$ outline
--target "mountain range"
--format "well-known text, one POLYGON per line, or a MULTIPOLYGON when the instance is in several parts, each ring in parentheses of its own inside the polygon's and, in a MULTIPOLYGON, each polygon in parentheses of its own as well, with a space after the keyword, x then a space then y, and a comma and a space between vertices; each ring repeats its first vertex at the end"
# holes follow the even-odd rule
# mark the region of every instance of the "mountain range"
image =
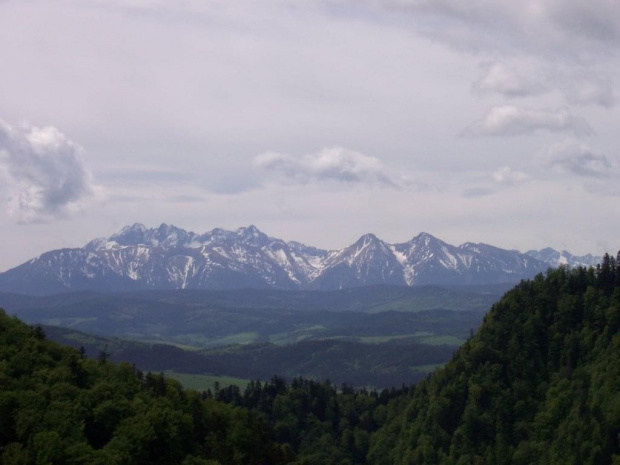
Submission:
POLYGON ((498 248, 487 244, 468 242, 455 247, 427 233, 421 233, 405 243, 389 244, 370 234, 364 235, 353 244, 342 249, 327 251, 292 241, 288 242, 268 236, 254 226, 242 227, 234 231, 216 229, 201 235, 167 224, 152 229, 136 223, 107 238, 96 238, 81 248, 61 249, 47 252, 19 266, 0 274, 0 291, 39 295, 81 290, 112 291, 155 289, 225 289, 254 288, 331 290, 378 284, 410 286, 427 284, 458 285, 513 283, 559 265, 595 265, 601 258, 588 255, 581 257, 549 248, 525 253, 498 248))

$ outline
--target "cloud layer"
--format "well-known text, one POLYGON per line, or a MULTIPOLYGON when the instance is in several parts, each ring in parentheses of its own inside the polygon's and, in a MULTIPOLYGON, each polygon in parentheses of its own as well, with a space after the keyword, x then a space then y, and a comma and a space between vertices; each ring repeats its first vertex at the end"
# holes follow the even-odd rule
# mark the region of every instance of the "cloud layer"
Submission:
POLYGON ((463 135, 471 137, 500 136, 516 136, 530 134, 541 131, 545 131, 557 133, 564 132, 572 133, 576 136, 583 136, 592 135, 593 131, 585 119, 572 115, 567 109, 545 109, 541 110, 525 108, 513 105, 503 105, 491 108, 482 119, 475 122, 463 131, 463 135))
POLYGON ((605 154, 596 152, 580 142, 573 140, 567 140, 562 142, 555 144, 548 149, 548 155, 551 166, 565 172, 584 177, 610 177, 615 171, 614 166, 609 158, 605 154))
POLYGON ((522 2, 487 0, 474 0, 467 2, 456 0, 367 0, 373 7, 393 10, 406 17, 402 22, 420 35, 458 50, 491 57, 496 60, 499 55, 504 60, 526 58, 537 61, 537 66, 550 75, 544 79, 528 77, 500 62, 485 66, 485 73, 472 86, 473 92, 500 94, 509 97, 540 95, 545 90, 556 89, 562 91, 570 105, 597 105, 609 108, 617 101, 613 79, 599 76, 615 75, 616 62, 620 48, 620 9, 616 0, 526 0, 522 2))
POLYGON ((80 148, 54 127, 13 127, 0 121, 0 177, 2 181, 0 190, 5 198, 8 212, 20 222, 32 222, 45 221, 55 217, 60 217, 78 208, 83 202, 101 190, 94 184, 91 175, 85 167, 79 155, 80 148))
POLYGON ((617 98, 613 84, 610 79, 591 76, 587 78, 580 78, 569 81, 563 87, 564 93, 568 102, 573 105, 598 105, 609 109, 615 105, 617 98))
POLYGON ((480 95, 489 94, 499 94, 506 97, 528 97, 542 94, 548 90, 545 85, 534 79, 528 78, 522 75, 514 69, 501 62, 494 62, 481 64, 481 76, 472 86, 473 92, 480 95))
POLYGON ((597 241, 606 240, 617 249, 620 203, 613 187, 619 174, 617 125, 620 115, 616 89, 620 78, 620 11, 617 0, 469 0, 279 0, 255 1, 73 0, 21 2, 0 0, 2 119, 14 123, 26 119, 55 126, 88 149, 88 169, 79 159, 79 150, 60 134, 61 145, 44 144, 45 154, 37 153, 30 139, 33 128, 2 128, 0 167, 0 220, 4 224, 2 242, 16 244, 0 257, 0 269, 20 263, 48 249, 77 245, 137 221, 147 224, 174 223, 197 230, 254 223, 274 235, 333 248, 369 231, 397 240, 424 229, 454 242, 483 241, 511 248, 563 247, 575 252, 602 252, 597 241), (71 213, 97 193, 88 170, 106 187, 109 201, 90 204, 68 221, 51 221, 45 225, 22 225, 15 221, 43 221, 71 213), (551 144, 590 133, 594 136, 546 151, 551 144), (611 222, 605 231, 597 225, 603 215, 611 222))
POLYGON ((281 174, 296 182, 305 183, 312 181, 328 181, 346 183, 359 183, 392 187, 396 187, 398 183, 387 174, 381 161, 377 158, 341 147, 333 147, 324 149, 317 153, 305 155, 297 158, 290 155, 273 152, 262 153, 254 158, 254 164, 263 169, 281 174))
POLYGON ((459 48, 469 47, 476 50, 490 49, 538 54, 561 54, 586 60, 591 54, 608 53, 602 49, 620 44, 620 16, 617 3, 613 0, 528 0, 521 2, 486 0, 474 0, 467 2, 456 0, 367 0, 373 5, 413 13, 411 21, 423 32, 459 48), (428 23, 429 18, 442 20, 432 22, 433 32, 423 25, 428 23))

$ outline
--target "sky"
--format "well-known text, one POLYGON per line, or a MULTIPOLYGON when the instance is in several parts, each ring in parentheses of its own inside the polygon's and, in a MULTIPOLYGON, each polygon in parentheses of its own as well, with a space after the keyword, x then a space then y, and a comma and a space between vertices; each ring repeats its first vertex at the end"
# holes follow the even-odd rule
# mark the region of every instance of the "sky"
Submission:
POLYGON ((345 247, 369 231, 391 243, 405 242, 424 230, 455 246, 470 240, 523 251, 551 246, 577 254, 615 252, 620 248, 620 102, 620 2, 616 0, 301 0, 182 0, 0 0, 0 272, 54 248, 80 247, 93 238, 110 235, 136 221, 153 228, 164 222, 199 233, 218 227, 232 229, 253 224, 269 235, 329 249, 345 247))

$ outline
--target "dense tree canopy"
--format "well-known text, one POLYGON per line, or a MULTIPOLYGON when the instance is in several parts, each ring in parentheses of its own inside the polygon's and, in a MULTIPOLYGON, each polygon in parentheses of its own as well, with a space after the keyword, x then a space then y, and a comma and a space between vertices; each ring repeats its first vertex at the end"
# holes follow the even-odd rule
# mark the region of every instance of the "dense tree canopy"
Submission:
POLYGON ((39 327, 30 327, 0 311, 0 464, 180 464, 184 465, 215 464, 352 464, 365 462, 371 433, 380 427, 388 416, 388 404, 408 392, 409 388, 374 391, 356 391, 345 385, 337 387, 327 382, 316 382, 297 378, 290 385, 277 376, 267 383, 252 381, 243 393, 235 385, 201 393, 183 390, 179 384, 161 374, 143 373, 132 365, 111 363, 103 350, 96 359, 88 359, 79 351, 46 340, 44 331, 39 327))
POLYGON ((428 380, 418 385, 402 413, 372 437, 369 462, 375 464, 407 464, 426 463, 455 464, 620 464, 620 267, 620 260, 606 255, 602 264, 595 269, 557 269, 520 284, 501 299, 488 313, 480 330, 462 346, 451 362, 428 380))
POLYGON ((30 328, 0 311, 0 464, 124 464, 242 464, 289 463, 288 452, 273 441, 268 427, 258 414, 210 399, 204 399, 196 392, 184 391, 178 383, 159 374, 144 375, 130 365, 109 363, 103 353, 98 360, 86 359, 77 351, 45 340, 44 332, 39 328, 30 328))

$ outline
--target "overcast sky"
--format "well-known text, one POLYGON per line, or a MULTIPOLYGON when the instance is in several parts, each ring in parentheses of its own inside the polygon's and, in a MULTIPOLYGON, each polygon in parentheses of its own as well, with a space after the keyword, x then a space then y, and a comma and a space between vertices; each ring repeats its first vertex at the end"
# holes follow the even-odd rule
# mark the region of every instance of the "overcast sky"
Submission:
POLYGON ((0 0, 0 270, 8 269, 50 249, 82 246, 92 238, 109 235, 136 221, 153 228, 163 222, 198 232, 253 224, 269 235, 325 248, 342 248, 369 231, 390 242, 405 242, 423 230, 453 244, 481 242, 522 251, 549 246, 579 254, 620 250, 620 2, 616 0, 332 0, 224 0, 0 0))

